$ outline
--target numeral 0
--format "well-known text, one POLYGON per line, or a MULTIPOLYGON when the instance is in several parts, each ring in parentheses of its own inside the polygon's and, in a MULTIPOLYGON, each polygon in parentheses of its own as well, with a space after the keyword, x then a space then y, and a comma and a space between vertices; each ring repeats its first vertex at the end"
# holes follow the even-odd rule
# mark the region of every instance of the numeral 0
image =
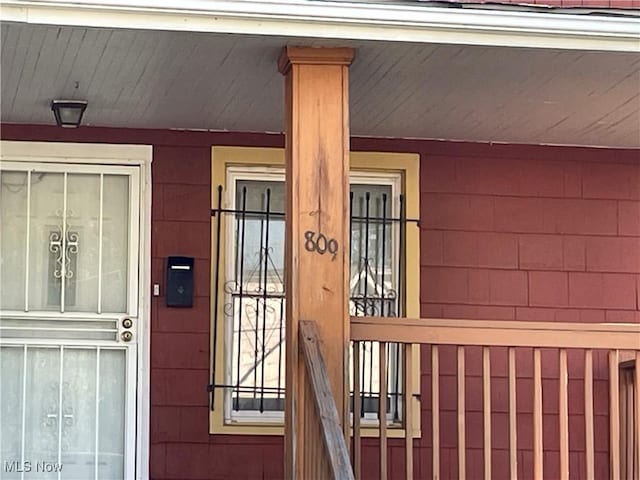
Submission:
POLYGON ((336 239, 332 238, 327 238, 324 234, 320 233, 316 236, 316 232, 312 231, 307 231, 304 233, 305 241, 305 249, 310 252, 316 252, 321 255, 324 255, 328 251, 332 256, 333 261, 336 257, 339 245, 336 239))

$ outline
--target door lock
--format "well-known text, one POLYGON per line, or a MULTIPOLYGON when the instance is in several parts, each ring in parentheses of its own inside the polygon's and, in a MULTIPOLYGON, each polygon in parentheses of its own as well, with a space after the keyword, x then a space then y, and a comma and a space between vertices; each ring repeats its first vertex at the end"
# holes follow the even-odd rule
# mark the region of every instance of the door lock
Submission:
POLYGON ((132 332, 128 331, 126 331, 121 334, 121 337, 124 342, 129 342, 131 341, 133 336, 132 332))
POLYGON ((130 328, 133 326, 133 322, 130 318, 126 318, 122 320, 122 326, 125 328, 130 328))

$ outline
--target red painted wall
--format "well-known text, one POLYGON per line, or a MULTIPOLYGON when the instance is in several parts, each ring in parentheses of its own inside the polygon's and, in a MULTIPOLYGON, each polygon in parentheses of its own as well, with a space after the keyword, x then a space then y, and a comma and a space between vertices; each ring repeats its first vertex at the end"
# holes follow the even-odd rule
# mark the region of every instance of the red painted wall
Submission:
MULTIPOLYGON (((421 315, 434 317, 603 322, 640 322, 640 151, 381 139, 352 139, 353 150, 404 151, 421 153, 421 315)), ((153 177, 152 251, 153 281, 164 285, 163 260, 169 254, 196 256, 196 298, 193 310, 165 309, 163 296, 152 301, 151 472, 152 479, 282 479, 282 439, 276 437, 208 436, 209 283, 210 241, 210 145, 283 146, 281 135, 160 131, 93 128, 70 130, 39 126, 2 125, 2 139, 154 144, 153 177)), ((455 359, 453 350, 441 350, 442 478, 457 478, 455 414, 455 359)), ((468 477, 479 478, 482 466, 482 415, 479 351, 468 351, 467 409, 468 477)), ((508 448, 506 403, 505 352, 495 351, 493 357, 493 398, 494 478, 506 478, 508 448)), ((544 358, 545 479, 557 477, 557 367, 554 359, 544 358)), ((531 477, 531 363, 529 353, 519 356, 519 456, 522 479, 531 477)), ((608 439, 606 363, 600 356, 596 364, 596 478, 608 477, 608 439)), ((429 349, 422 348, 422 438, 417 443, 415 472, 421 478, 431 477, 429 349)), ((570 402, 571 478, 584 478, 582 427, 582 401, 570 402)), ((581 395, 580 358, 570 357, 570 398, 581 395)), ((364 466, 365 478, 376 478, 376 447, 370 440, 363 448, 370 461, 364 466)), ((399 478, 404 469, 402 448, 391 441, 390 467, 399 478)))
MULTIPOLYGON (((428 317, 541 321, 640 322, 640 151, 505 145, 486 145, 443 142, 396 142, 396 147, 421 152, 421 314, 428 317)), ((440 347, 441 478, 457 479, 456 355, 454 348, 440 347)), ((508 430, 507 353, 505 349, 492 350, 492 433, 493 437, 492 478, 508 478, 508 430)), ((481 350, 466 349, 467 478, 480 478, 483 466, 481 350)), ((557 478, 559 470, 558 435, 558 354, 550 352, 543 356, 544 478, 557 478)), ((569 352, 570 478, 584 478, 583 352, 569 352)), ((518 442, 519 478, 532 478, 532 351, 518 351, 518 442)), ((596 478, 608 478, 608 373, 605 355, 596 353, 594 369, 596 478)), ((423 478, 431 478, 431 404, 430 348, 422 348, 422 433, 415 467, 423 478)), ((403 472, 402 446, 392 449, 391 461, 397 471, 403 472)), ((355 141, 356 148, 380 150, 379 141, 355 141)), ((377 478, 374 464, 367 464, 368 478, 377 478)), ((394 150, 394 141, 387 142, 388 149, 394 150)), ((377 452, 371 446, 369 454, 375 457, 377 452)))

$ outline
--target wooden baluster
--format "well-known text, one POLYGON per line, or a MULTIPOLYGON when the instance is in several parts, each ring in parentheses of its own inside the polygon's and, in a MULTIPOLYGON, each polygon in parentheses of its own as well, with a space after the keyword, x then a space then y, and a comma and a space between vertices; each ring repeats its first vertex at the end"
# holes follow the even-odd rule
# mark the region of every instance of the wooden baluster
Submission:
POLYGON ((490 349, 487 347, 483 347, 482 354, 483 352, 483 415, 484 437, 484 476, 485 480, 491 480, 492 477, 491 472, 491 387, 490 364, 490 349))
POLYGON ((634 470, 635 478, 640 479, 640 351, 636 352, 634 375, 634 392, 633 396, 635 405, 634 408, 634 426, 633 424, 635 443, 635 451, 633 456, 634 470))
POLYGON ((354 387, 353 410, 353 462, 354 476, 356 480, 361 480, 361 403, 360 367, 360 354, 361 342, 353 342, 353 377, 354 387))
MULTIPOLYGON (((316 465, 314 464, 316 459, 321 456, 319 452, 317 452, 316 437, 316 432, 315 428, 316 424, 316 419, 312 411, 314 407, 310 404, 310 408, 305 409, 304 414, 304 420, 306 440, 306 447, 303 453, 304 461, 302 466, 305 476, 308 476, 317 474, 315 471, 316 465)), ((306 397, 310 399, 311 393, 311 388, 309 384, 305 383, 304 388, 306 397)))
POLYGON ((541 364, 541 351, 536 347, 533 351, 534 369, 534 396, 533 429, 534 465, 533 466, 533 478, 536 480, 542 480, 543 476, 543 422, 542 399, 542 387, 541 364))
POLYGON ((594 457, 594 424, 593 401, 593 359, 592 350, 585 350, 585 365, 584 382, 585 404, 585 466, 587 480, 595 480, 594 457))
POLYGON ((610 440, 610 477, 615 480, 620 478, 620 436, 619 427, 620 423, 619 398, 619 354, 618 350, 611 350, 609 353, 609 408, 610 430, 609 434, 610 440))
POLYGON ((518 475, 517 472, 517 414, 516 391, 516 362, 515 349, 511 347, 508 350, 508 380, 509 402, 509 452, 510 476, 511 480, 516 480, 518 475))
POLYGON ((465 433, 466 433, 465 410, 465 351, 463 346, 457 346, 457 416, 458 438, 458 479, 464 480, 466 476, 466 442, 465 433))
POLYGON ((619 372, 620 376, 620 396, 619 400, 620 406, 620 426, 621 430, 620 435, 621 440, 624 439, 624 449, 621 445, 621 456, 620 469, 624 479, 632 479, 633 446, 632 425, 630 424, 632 421, 633 404, 631 395, 632 393, 631 376, 632 372, 628 369, 624 369, 619 372))
POLYGON ((563 480, 568 480, 569 476, 569 441, 568 412, 568 382, 567 359, 567 353, 565 349, 560 349, 559 354, 559 428, 560 450, 560 478, 563 480))
POLYGON ((627 458, 630 458, 627 454, 628 450, 627 435, 628 430, 627 425, 627 373, 624 369, 618 372, 618 409, 620 421, 620 441, 622 445, 620 445, 620 471, 625 478, 630 478, 627 469, 627 458))
POLYGON ((406 480, 413 480, 413 414, 412 389, 413 367, 413 353, 412 344, 404 344, 404 362, 403 366, 404 376, 403 388, 404 396, 404 415, 405 437, 405 450, 406 480))
MULTIPOLYGON (((317 466, 316 464, 318 459, 321 455, 317 451, 317 447, 316 443, 317 433, 315 420, 316 420, 313 414, 313 406, 311 405, 304 410, 305 420, 305 435, 307 438, 308 446, 305 450, 304 456, 305 454, 304 468, 307 469, 306 475, 317 475, 316 470, 317 466)), ((311 398, 311 390, 308 384, 305 385, 305 398, 311 398)))
POLYGON ((626 448, 627 478, 634 478, 634 460, 635 456, 634 443, 635 422, 634 405, 634 371, 632 366, 631 368, 627 369, 627 391, 626 402, 627 406, 626 410, 627 414, 626 429, 627 435, 626 440, 627 450, 626 448))
POLYGON ((627 478, 634 478, 634 431, 635 422, 634 407, 634 372, 633 367, 627 370, 627 384, 626 405, 627 421, 625 422, 627 435, 626 440, 627 450, 626 448, 627 478))
POLYGON ((380 456, 380 480, 387 480, 387 373, 386 342, 380 342, 379 345, 379 434, 380 456))
POLYGON ((432 463, 433 479, 438 480, 440 477, 440 444, 439 440, 440 436, 439 431, 439 360, 438 345, 431 345, 431 356, 432 398, 432 463))

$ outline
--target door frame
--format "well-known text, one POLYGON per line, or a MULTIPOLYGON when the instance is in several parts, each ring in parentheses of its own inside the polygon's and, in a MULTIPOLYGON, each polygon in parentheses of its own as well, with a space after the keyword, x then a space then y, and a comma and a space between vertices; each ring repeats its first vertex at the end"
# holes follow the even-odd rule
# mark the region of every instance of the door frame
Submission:
POLYGON ((140 168, 139 183, 139 229, 138 242, 139 254, 137 314, 140 320, 138 328, 136 400, 136 426, 135 479, 140 480, 149 479, 150 370, 151 300, 150 296, 151 274, 151 209, 152 189, 151 168, 153 149, 151 145, 132 145, 85 143, 7 141, 1 140, 0 145, 0 162, 7 161, 104 165, 117 165, 136 166, 140 168))

